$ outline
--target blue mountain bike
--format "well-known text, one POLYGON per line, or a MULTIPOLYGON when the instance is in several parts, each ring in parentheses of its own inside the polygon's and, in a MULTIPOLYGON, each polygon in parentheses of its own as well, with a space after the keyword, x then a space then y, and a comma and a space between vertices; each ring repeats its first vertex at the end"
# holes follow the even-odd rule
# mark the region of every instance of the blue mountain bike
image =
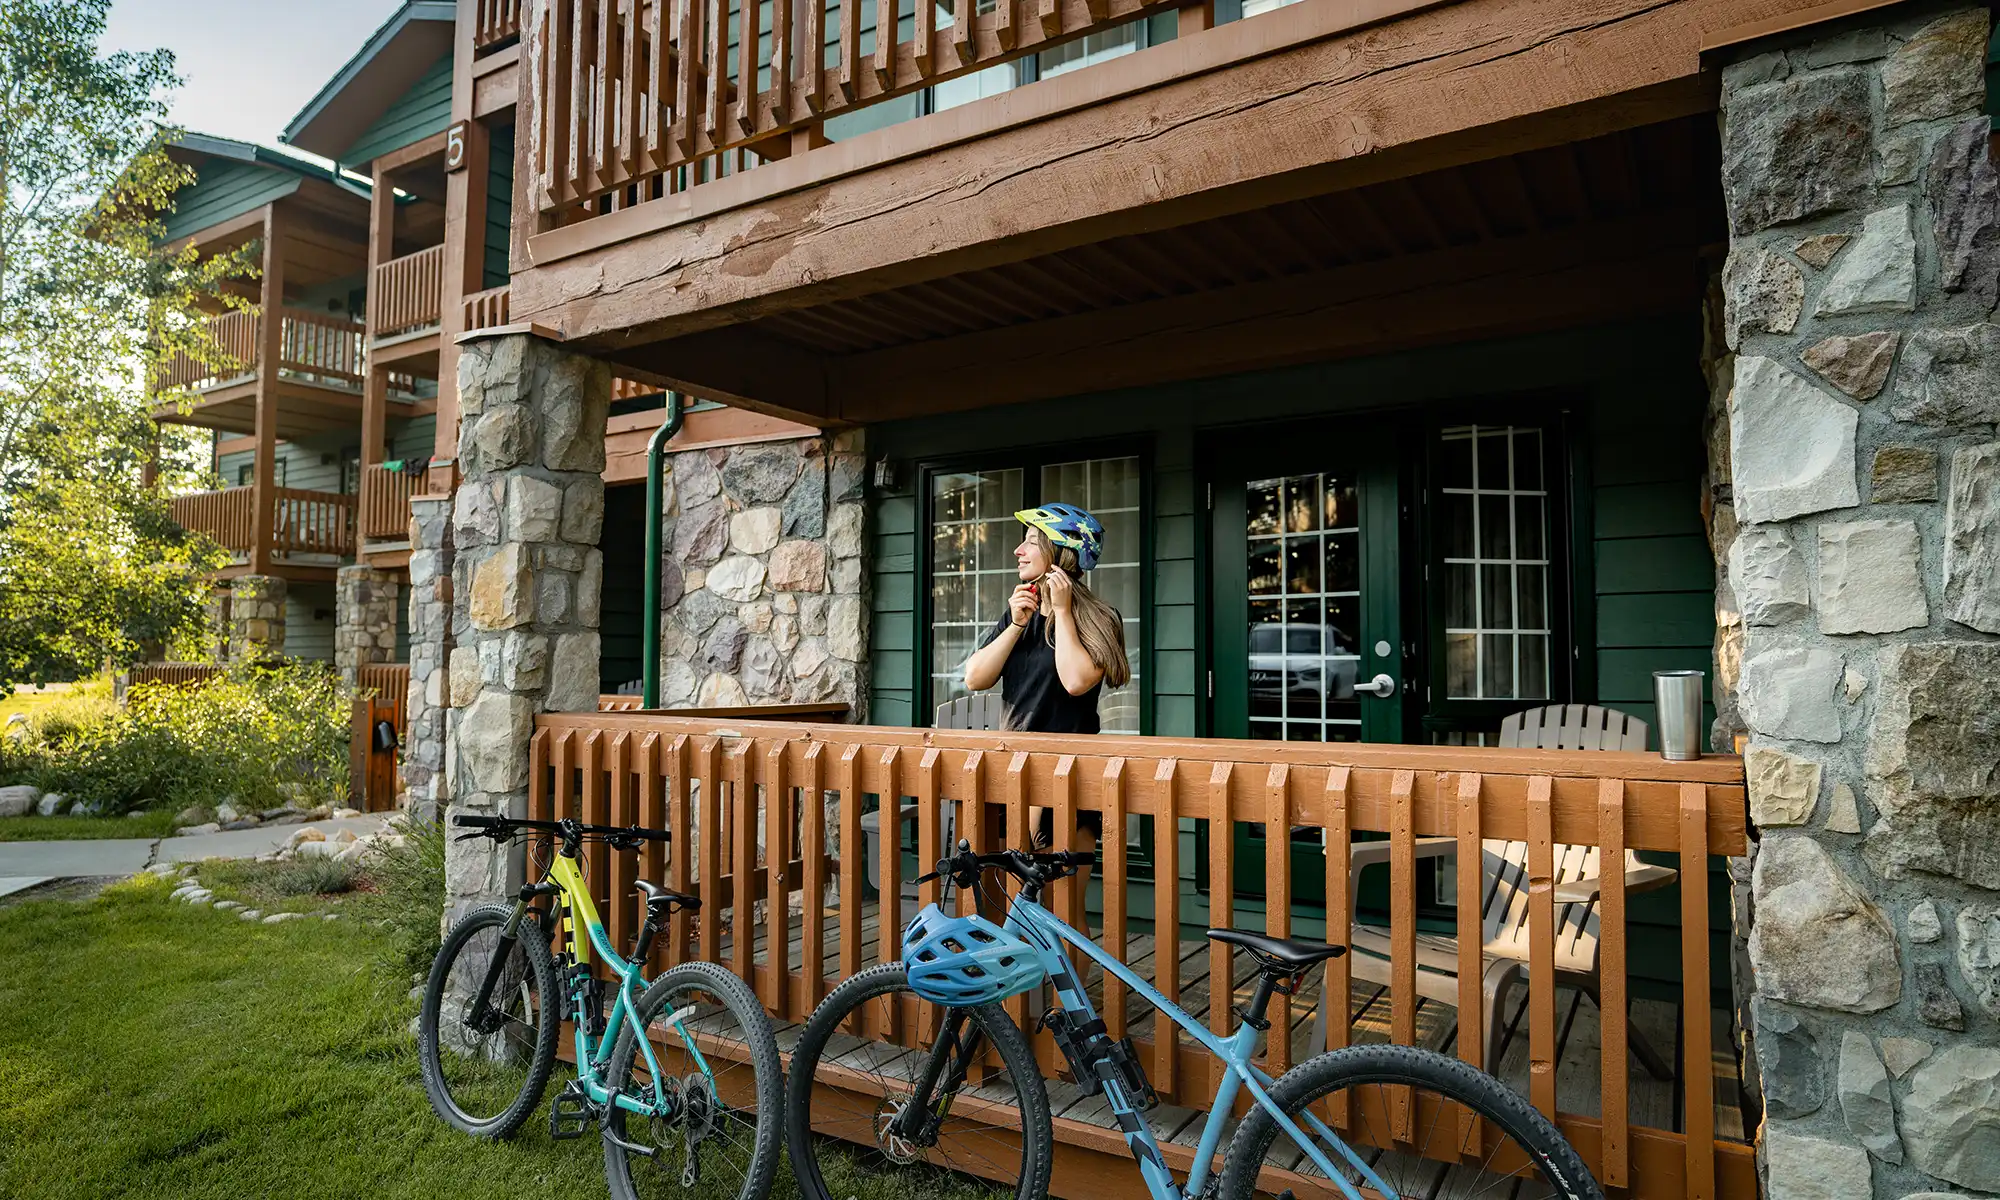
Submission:
MULTIPOLYGON (((787 1111, 788 1143, 801 1190, 809 1199, 847 1200, 856 1175, 896 1171, 952 1173, 929 1190, 959 1194, 966 1176, 979 1176, 1020 1200, 1040 1200, 1048 1193, 1053 1151, 1049 1098, 1030 1043, 996 1001, 1053 983, 1058 1003, 1041 1017, 1087 1098, 1072 1113, 1094 1107, 1114 1120, 1154 1200, 1243 1200, 1255 1196, 1339 1198, 1530 1197, 1602 1200, 1602 1193, 1575 1152, 1551 1123, 1500 1081, 1456 1059, 1407 1046, 1371 1045, 1328 1052, 1300 1064, 1275 1081, 1253 1063, 1272 995, 1295 993, 1308 970, 1346 948, 1227 929, 1209 930, 1208 937, 1243 948, 1259 966, 1257 987, 1228 1037, 1215 1035, 1117 959, 1040 905, 1041 890, 1092 860, 1084 853, 974 853, 963 840, 932 877, 972 889, 990 869, 1012 874, 1021 887, 1003 925, 927 905, 904 934, 904 961, 877 966, 843 981, 813 1013, 792 1054, 787 1111), (1095 1011, 1064 944, 1079 951, 1186 1032, 1225 1066, 1185 1182, 1176 1182, 1144 1111, 1158 1103, 1129 1039, 1112 1040, 1095 1011), (1253 1108, 1234 1130, 1220 1172, 1211 1169, 1239 1092, 1248 1092, 1253 1108), (918 1049, 883 1045, 880 1037, 916 1020, 918 1049), (1339 1135, 1321 1117, 1330 1111, 1344 1114, 1339 1135)), ((1212 1001, 1229 1003, 1226 987, 1212 1001)))

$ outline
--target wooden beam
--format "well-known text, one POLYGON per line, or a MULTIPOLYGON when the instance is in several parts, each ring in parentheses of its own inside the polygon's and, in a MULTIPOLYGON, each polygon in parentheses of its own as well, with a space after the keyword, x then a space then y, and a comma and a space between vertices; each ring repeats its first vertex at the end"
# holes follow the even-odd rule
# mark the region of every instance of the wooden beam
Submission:
POLYGON ((249 561, 253 574, 269 571, 275 536, 275 458, 277 438, 279 365, 282 351, 284 266, 282 217, 274 204, 265 206, 262 272, 262 293, 255 422, 256 456, 253 469, 252 538, 249 561))
MULTIPOLYGON (((683 428, 671 443, 675 452, 817 436, 820 429, 758 413, 727 407, 688 413, 683 428)), ((664 410, 612 417, 606 438, 606 466, 602 476, 607 485, 639 482, 647 478, 647 446, 654 431, 664 420, 664 410)))
POLYGON ((491 121, 495 118, 510 117, 518 103, 521 79, 520 44, 516 44, 477 61, 475 67, 473 114, 475 119, 491 121))
POLYGON ((225 244, 236 245, 252 234, 261 234, 266 216, 261 207, 173 240, 164 245, 163 250, 168 255, 177 254, 191 244, 204 251, 225 244))
POLYGON ((833 421, 833 404, 827 388, 826 360, 814 352, 747 327, 731 327, 679 339, 669 345, 653 344, 602 355, 617 365, 628 364, 650 381, 738 408, 820 428, 833 421))
POLYGON ((374 171, 378 177, 385 173, 395 173, 427 159, 440 156, 445 152, 447 135, 445 131, 440 131, 401 148, 386 152, 374 160, 374 171))
MULTIPOLYGON (((438 390, 434 458, 450 461, 456 456, 459 416, 456 382, 460 350, 454 338, 463 331, 463 297, 482 288, 490 161, 490 133, 475 115, 475 71, 478 4, 460 4, 456 11, 450 119, 453 125, 464 124, 464 165, 446 175, 446 192, 443 275, 440 288, 440 324, 437 355, 438 390)), ((448 467, 432 469, 431 488, 449 491, 455 484, 454 472, 448 467)))
POLYGON ((1467 0, 1361 30, 1352 26, 1360 6, 1303 3, 1056 78, 996 102, 981 102, 887 128, 659 200, 527 237, 532 266, 513 279, 516 316, 554 325, 584 345, 663 337, 1055 251, 1114 235, 1160 228, 1586 137, 1713 108, 1715 81, 1701 73, 1700 29, 1720 21, 1800 7, 1799 0, 1467 0))
POLYGON ((1486 337, 1500 336, 1660 312, 1690 311, 1698 301, 1695 215, 1682 212, 1648 215, 1591 229, 1534 236, 1287 277, 987 331, 829 360, 829 392, 839 401, 831 417, 863 423, 1486 337))

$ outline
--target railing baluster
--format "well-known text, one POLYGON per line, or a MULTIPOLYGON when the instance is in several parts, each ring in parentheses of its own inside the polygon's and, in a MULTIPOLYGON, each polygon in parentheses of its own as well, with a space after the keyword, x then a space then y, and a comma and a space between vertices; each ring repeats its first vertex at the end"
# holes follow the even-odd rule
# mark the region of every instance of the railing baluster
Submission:
POLYGON ((1599 844, 1599 994, 1602 1140, 1598 1177, 1606 1187, 1628 1187, 1628 1029, 1624 806, 1624 781, 1604 778, 1598 788, 1599 844))
MULTIPOLYGON (((1482 776, 1472 771, 1458 776, 1455 819, 1456 847, 1456 930, 1458 957, 1458 1056, 1477 1070, 1498 1070, 1498 1063, 1486 1063, 1483 981, 1483 850, 1480 809, 1482 776)), ((1482 1121, 1470 1107, 1463 1107, 1459 1119, 1459 1148, 1462 1155, 1478 1155, 1484 1143, 1482 1121)))
POLYGON ((1529 780, 1527 803, 1529 831, 1528 847, 1530 960, 1529 965, 1530 1100, 1547 1117, 1555 1116, 1556 1076, 1554 949, 1554 846, 1552 828, 1552 780, 1547 776, 1535 776, 1529 780))
POLYGON ((719 740, 714 737, 703 737, 696 745, 693 757, 691 781, 697 790, 698 827, 695 838, 698 849, 699 896, 701 900, 699 936, 693 957, 718 962, 721 957, 720 925, 722 901, 720 882, 722 874, 722 812, 718 763, 719 740))
POLYGON ((837 69, 837 83, 840 94, 847 103, 852 104, 858 99, 861 76, 859 21, 860 6, 866 0, 838 0, 840 6, 837 69))
MULTIPOLYGON (((608 888, 607 931, 613 945, 622 955, 634 944, 639 921, 643 919, 643 911, 634 916, 637 870, 639 864, 633 851, 610 852, 610 872, 608 888)), ((608 824, 622 826, 638 824, 638 815, 634 810, 634 799, 629 784, 629 736, 626 730, 613 733, 605 758, 609 773, 608 824)))
MULTIPOLYGON (((1231 780, 1234 765, 1228 762, 1214 763, 1208 783, 1209 885, 1209 925, 1215 928, 1234 928, 1234 824, 1231 803, 1231 780)), ((1210 1029, 1221 1036, 1228 1036, 1233 1022, 1233 947, 1226 943, 1211 940, 1208 1013, 1210 1029)), ((1207 1086, 1215 1085, 1214 1068, 1210 1065, 1207 1086)))
POLYGON ((1680 889, 1681 898, 1684 1058, 1684 1121, 1686 1152, 1686 1185, 1688 1200, 1710 1200, 1715 1190, 1713 1057, 1708 930, 1708 822, 1706 786, 1698 783, 1683 783, 1679 790, 1680 889))
MULTIPOLYGON (((1414 772, 1397 769, 1391 782, 1391 1042, 1407 1046, 1415 1043, 1415 961, 1416 957, 1414 825, 1413 814, 1414 772)), ((1409 1140, 1412 1118, 1412 1093, 1408 1085, 1393 1085, 1386 1090, 1390 1105, 1390 1128, 1398 1140, 1409 1140)))
MULTIPOLYGON (((1030 760, 1027 752, 1016 752, 1011 756, 1006 770, 1004 791, 1005 811, 1005 830, 1003 848, 1029 849, 1026 773, 1030 760)), ((1027 1010, 1028 996, 1018 995, 1004 1000, 1003 1005, 1011 1019, 1024 1030, 1028 1029, 1027 1010)))
MULTIPOLYGON (((938 767, 941 751, 932 747, 925 749, 918 766, 915 793, 916 804, 917 864, 920 875, 933 873, 937 862, 944 854, 940 846, 940 824, 938 767)), ((940 880, 930 879, 918 884, 918 904, 924 906, 938 903, 941 893, 940 880)))
MULTIPOLYGON (((841 823, 839 873, 841 922, 840 974, 843 979, 857 975, 862 968, 863 907, 862 880, 866 853, 861 824, 860 755, 863 749, 859 742, 849 743, 842 755, 840 804, 841 823)), ((857 1035, 862 1032, 851 1018, 846 1030, 857 1035)))
POLYGON ((747 984, 755 987, 754 944, 758 925, 753 912, 760 892, 754 885, 757 858, 758 814, 757 790, 749 765, 757 747, 754 739, 747 739, 731 747, 728 754, 730 786, 733 812, 734 855, 730 906, 733 971, 747 984))
MULTIPOLYGON (((1177 760, 1162 758, 1155 772, 1154 840, 1155 988, 1168 1002, 1179 1003, 1179 979, 1180 872, 1179 861, 1179 810, 1177 800, 1177 760)), ((1170 1098, 1178 1096, 1178 1027, 1163 1017, 1156 1017, 1154 1024, 1155 1054, 1154 1081, 1161 1094, 1170 1098)))
POLYGON ((786 765, 787 743, 775 739, 765 756, 765 865, 768 878, 767 954, 765 1004, 775 1015, 790 1015, 790 912, 788 883, 792 810, 786 765))
MULTIPOLYGON (((1281 762, 1270 767, 1265 786, 1264 809, 1266 841, 1265 881, 1266 928, 1271 936, 1289 938, 1292 933, 1292 894, 1290 768, 1281 762)), ((1268 1040, 1267 1068, 1273 1076, 1281 1075, 1290 1067, 1291 996, 1281 993, 1274 996, 1269 1015, 1271 1029, 1268 1040)))
POLYGON ((802 754, 799 783, 801 792, 802 919, 801 965, 803 990, 795 1010, 800 1016, 808 1015, 817 1006, 825 991, 824 935, 826 888, 825 794, 822 781, 823 742, 808 742, 802 754))
MULTIPOLYGON (((686 734, 676 734, 666 753, 669 775, 666 801, 668 827, 672 835, 668 853, 668 886, 677 893, 690 894, 692 886, 692 865, 699 851, 693 828, 690 778, 690 743, 686 734)), ((693 916, 685 907, 676 909, 670 921, 670 962, 689 961, 693 956, 693 916)))
MULTIPOLYGON (((1052 777, 1054 802, 1051 815, 1052 848, 1065 853, 1074 851, 1077 821, 1075 795, 1075 759, 1073 755, 1063 755, 1058 759, 1052 777)), ((1082 929, 1084 917, 1081 890, 1075 877, 1071 876, 1058 881, 1052 886, 1049 907, 1075 928, 1082 929)), ((1079 956, 1071 952, 1072 962, 1079 956)))
MULTIPOLYGON (((1324 833, 1327 940, 1333 944, 1350 945, 1353 901, 1351 894, 1350 769, 1343 764, 1328 767, 1324 795, 1327 810, 1324 833)), ((1322 1050, 1342 1049, 1349 1043, 1351 1024, 1351 957, 1344 954, 1328 960, 1324 967, 1321 1002, 1325 1038, 1322 1050)), ((1327 1118, 1336 1129, 1347 1129, 1351 1118, 1349 1097, 1343 1090, 1329 1100, 1327 1118)))
MULTIPOLYGON (((1101 788, 1103 835, 1100 840, 1100 850, 1104 866, 1102 884, 1104 927, 1103 945, 1122 963, 1130 950, 1127 932, 1127 850, 1124 790, 1126 759, 1114 756, 1106 762, 1101 788)), ((1116 1041, 1126 1034, 1126 985, 1114 975, 1105 971, 1103 985, 1104 1017, 1110 1037, 1116 1041)))

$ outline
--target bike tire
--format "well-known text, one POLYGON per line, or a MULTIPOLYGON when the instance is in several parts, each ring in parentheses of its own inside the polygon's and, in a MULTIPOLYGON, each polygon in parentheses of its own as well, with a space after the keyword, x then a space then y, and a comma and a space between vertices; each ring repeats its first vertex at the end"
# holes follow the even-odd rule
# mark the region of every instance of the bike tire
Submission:
MULTIPOLYGON (((643 1070, 646 1062, 638 1053, 638 1031, 648 1029, 667 1003, 696 991, 711 993, 739 1027, 749 1049, 755 1105, 755 1119, 748 1162, 744 1166, 737 1200, 766 1200, 782 1156, 781 1132, 784 1090, 782 1069, 769 1019, 756 997, 741 979, 717 963, 698 961, 674 966, 647 987, 635 1003, 637 1022, 627 1022, 621 1029, 606 1069, 607 1085, 624 1090, 632 1086, 635 1068, 643 1070)), ((642 1187, 633 1173, 655 1169, 643 1156, 635 1156, 608 1138, 604 1141, 605 1173, 611 1195, 618 1200, 650 1200, 659 1195, 718 1195, 714 1184, 689 1190, 670 1177, 658 1187, 651 1179, 642 1187)), ((605 1115, 606 1129, 620 1140, 643 1144, 645 1140, 625 1109, 614 1109, 605 1115)))
MULTIPOLYGON (((1457 1059, 1408 1046, 1368 1045, 1323 1053, 1289 1070, 1271 1089, 1272 1100, 1295 1121, 1306 1108, 1340 1091, 1351 1093, 1350 1114, 1371 1112, 1365 1087, 1400 1085, 1472 1108, 1518 1146, 1541 1181, 1489 1172, 1491 1178, 1517 1180, 1517 1185, 1499 1194, 1547 1195, 1569 1200, 1603 1200, 1603 1193, 1576 1152, 1547 1118, 1497 1079, 1457 1059)), ((1237 1129, 1230 1142, 1219 1188, 1221 1200, 1249 1200, 1258 1195, 1257 1180, 1271 1156, 1280 1129, 1268 1110, 1257 1105, 1237 1129)), ((1396 1186, 1383 1164, 1408 1164, 1413 1176, 1427 1170, 1442 1180, 1448 1172, 1477 1172, 1480 1168, 1421 1155, 1429 1140, 1404 1143, 1385 1142, 1365 1115, 1356 1115, 1347 1140, 1365 1157, 1378 1151, 1364 1148, 1397 1144, 1414 1145, 1417 1155, 1383 1149, 1372 1165, 1384 1171, 1383 1181, 1396 1186)), ((1460 1174, 1447 1190, 1451 1194, 1478 1194, 1476 1181, 1490 1176, 1460 1174)), ((1431 1130, 1452 1137, 1456 1123, 1432 1122, 1431 1130)), ((1340 1155, 1329 1151, 1328 1157, 1343 1167, 1340 1155)), ((1485 1159, 1494 1162, 1497 1147, 1485 1159)))
MULTIPOLYGON (((843 1023, 875 1001, 899 1002, 911 989, 902 963, 885 963, 865 970, 843 981, 815 1008, 793 1050, 785 1110, 788 1147, 800 1195, 808 1200, 845 1200, 829 1190, 821 1155, 834 1139, 814 1134, 812 1112, 815 1079, 832 1041, 843 1023)), ((1011 1082, 1020 1117, 1021 1159, 1013 1194, 1016 1200, 1043 1200, 1047 1195, 1052 1167, 1053 1139, 1048 1094, 1028 1039, 997 1003, 965 1010, 1001 1058, 1005 1078, 1011 1082)), ((897 1164, 877 1150, 873 1170, 921 1169, 935 1172, 955 1170, 951 1165, 920 1157, 916 1162, 897 1164)), ((941 1016, 943 1010, 920 1003, 919 1012, 941 1016)), ((1008 1085, 993 1085, 987 1091, 1004 1091, 1008 1085)))
MULTIPOLYGON (((423 1082, 432 1107, 445 1122, 472 1136, 498 1140, 513 1136, 536 1110, 553 1068, 562 1013, 557 975, 547 942, 533 918, 523 921, 521 935, 505 945, 520 958, 518 965, 504 968, 525 970, 519 983, 533 982, 533 1013, 518 1014, 511 1026, 517 1050, 522 1039, 532 1037, 532 1045, 525 1048, 527 1070, 513 1099, 490 1113, 469 1111, 448 1076, 444 1057, 444 1005, 462 1000, 447 994, 461 955, 478 955, 483 946, 474 944, 482 933, 505 926, 513 917, 512 906, 487 905, 468 912, 446 936, 431 969, 421 1007, 418 1036, 423 1082)), ((468 961, 468 974, 460 976, 460 985, 483 977, 489 957, 468 961)), ((465 1032, 463 1021, 456 1023, 462 1045, 469 1048, 475 1040, 465 1032)), ((519 996, 519 987, 508 989, 519 996)))

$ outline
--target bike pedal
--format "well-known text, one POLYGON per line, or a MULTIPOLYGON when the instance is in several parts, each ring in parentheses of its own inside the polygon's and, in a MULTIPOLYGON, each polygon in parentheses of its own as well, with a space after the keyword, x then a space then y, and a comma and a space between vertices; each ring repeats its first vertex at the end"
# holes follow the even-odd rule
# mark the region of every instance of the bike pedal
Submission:
POLYGON ((572 1087, 559 1094, 552 1103, 550 1113, 550 1135, 554 1140, 569 1140, 582 1137, 598 1118, 598 1109, 586 1095, 572 1087))

